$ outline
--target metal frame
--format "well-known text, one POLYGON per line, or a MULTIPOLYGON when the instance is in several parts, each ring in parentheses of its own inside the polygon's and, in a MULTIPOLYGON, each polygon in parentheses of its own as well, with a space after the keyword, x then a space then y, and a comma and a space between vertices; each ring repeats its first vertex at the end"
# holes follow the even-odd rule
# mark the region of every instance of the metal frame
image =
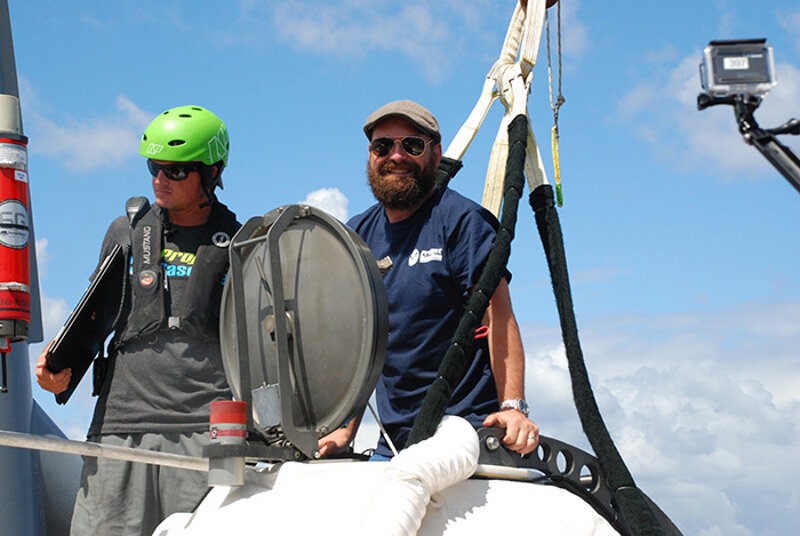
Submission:
POLYGON ((704 93, 697 96, 697 104, 698 110, 703 110, 709 107, 719 105, 731 105, 734 109, 734 113, 740 133, 747 144, 752 145, 783 175, 800 194, 800 159, 787 147, 777 140, 777 136, 783 134, 800 135, 800 122, 796 119, 791 119, 779 127, 771 129, 762 129, 758 124, 754 116, 754 112, 762 102, 762 97, 751 95, 738 95, 722 97, 714 97, 704 93))
MULTIPOLYGON (((279 242, 282 236, 300 219, 317 225, 339 241, 357 267, 359 279, 363 282, 368 306, 375 311, 374 317, 365 319, 364 331, 378 335, 365 337, 355 352, 373 356, 370 362, 359 362, 356 376, 374 384, 382 366, 388 330, 388 307, 383 289, 379 287, 381 276, 371 252, 361 240, 336 219, 317 209, 303 205, 287 205, 247 221, 234 237, 230 247, 229 288, 223 298, 232 300, 230 310, 234 318, 244 319, 246 314, 244 279, 246 256, 256 247, 264 247, 268 258, 263 261, 260 255, 255 260, 258 276, 271 302, 266 312, 270 321, 262 326, 270 335, 276 366, 276 378, 269 381, 277 384, 280 401, 280 441, 273 442, 272 437, 263 436, 270 445, 285 444, 284 438, 306 458, 319 459, 318 435, 351 415, 339 415, 353 406, 363 407, 368 402, 369 392, 365 391, 352 400, 342 398, 343 405, 325 417, 315 414, 310 388, 314 379, 306 372, 298 320, 297 300, 285 298, 279 242), (302 413, 298 420, 297 409, 302 413)), ((248 322, 237 320, 232 328, 233 357, 238 361, 239 381, 233 392, 252 408, 254 381, 250 373, 251 349, 248 342, 248 322)), ((252 411, 247 412, 247 431, 254 439, 263 435, 254 421, 252 411)), ((287 459, 298 459, 293 454, 287 459)))
MULTIPOLYGON (((232 242, 230 249, 230 269, 233 273, 231 280, 235 315, 242 319, 245 315, 241 249, 265 242, 269 253, 270 263, 266 272, 260 274, 261 280, 272 296, 272 313, 276 321, 274 325, 274 343, 276 347, 279 392, 282 401, 289 401, 294 399, 292 374, 295 378, 299 390, 304 391, 300 375, 294 374, 294 345, 288 343, 293 331, 286 322, 277 320, 287 318, 287 312, 295 310, 284 298, 279 246, 280 236, 287 230, 292 221, 308 214, 300 206, 292 205, 281 210, 277 218, 272 219, 272 213, 266 214, 260 224, 244 235, 249 237, 260 228, 268 229, 265 234, 256 238, 232 242)), ((302 428, 295 425, 292 413, 292 403, 281 403, 282 430, 287 440, 307 458, 319 458, 318 441, 315 431, 316 424, 313 417, 302 403, 310 428, 302 428)), ((246 322, 238 322, 236 339, 239 358, 240 397, 252 409, 252 382, 250 376, 249 353, 246 322)), ((288 459, 298 459, 290 450, 282 448, 265 451, 259 444, 247 447, 248 457, 281 458, 289 454, 288 459)), ((256 436, 252 412, 247 410, 247 436, 256 436)), ((219 453, 209 451, 209 456, 215 456, 219 453)), ((222 448, 219 454, 228 450, 222 448)))
MULTIPOLYGON (((623 535, 631 535, 632 531, 625 522, 614 499, 615 490, 611 489, 597 458, 589 453, 567 443, 545 436, 539 436, 539 445, 536 451, 526 456, 521 456, 508 450, 501 445, 505 430, 496 428, 480 428, 478 432, 480 451, 478 469, 473 477, 489 479, 493 478, 526 481, 533 483, 555 486, 566 490, 581 498, 623 535)), ((668 517, 646 494, 645 499, 667 534, 680 535, 680 531, 668 517)))

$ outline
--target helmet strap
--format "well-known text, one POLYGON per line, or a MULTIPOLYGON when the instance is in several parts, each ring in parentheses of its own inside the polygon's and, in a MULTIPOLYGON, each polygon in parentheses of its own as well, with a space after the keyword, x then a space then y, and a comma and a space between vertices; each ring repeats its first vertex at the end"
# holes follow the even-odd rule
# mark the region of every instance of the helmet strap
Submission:
POLYGON ((217 200, 214 191, 218 182, 218 178, 222 170, 222 162, 218 162, 217 164, 210 166, 205 165, 199 170, 201 178, 201 186, 208 199, 198 206, 202 208, 213 205, 217 200), (214 167, 216 166, 217 170, 216 176, 214 174, 214 167))
POLYGON ((213 204, 217 202, 216 196, 213 192, 208 189, 204 187, 203 189, 207 196, 207 200, 199 204, 199 208, 204 208, 209 206, 213 206, 213 204))

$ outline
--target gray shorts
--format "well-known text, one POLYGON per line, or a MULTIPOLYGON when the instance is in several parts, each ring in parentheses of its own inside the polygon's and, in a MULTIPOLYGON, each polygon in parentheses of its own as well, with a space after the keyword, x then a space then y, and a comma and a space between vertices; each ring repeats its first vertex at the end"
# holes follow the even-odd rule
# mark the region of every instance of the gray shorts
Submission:
MULTIPOLYGON (((71 536, 150 535, 161 521, 174 512, 192 512, 208 490, 207 473, 116 460, 84 457, 80 488, 77 495, 72 519, 71 536)), ((90 440, 104 444, 145 449, 201 457, 203 445, 208 443, 208 432, 152 434, 151 433, 92 436, 90 440)))

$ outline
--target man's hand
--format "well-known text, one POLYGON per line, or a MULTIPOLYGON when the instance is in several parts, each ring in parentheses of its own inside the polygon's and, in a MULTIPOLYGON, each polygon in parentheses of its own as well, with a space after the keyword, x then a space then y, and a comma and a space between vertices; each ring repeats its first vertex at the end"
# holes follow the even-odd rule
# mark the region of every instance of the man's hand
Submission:
POLYGON ((59 394, 63 392, 68 388, 71 377, 71 369, 67 368, 57 373, 52 372, 46 368, 46 358, 53 341, 51 341, 44 350, 39 357, 36 364, 35 372, 37 383, 44 389, 55 394, 59 394))
POLYGON ((319 439, 318 445, 321 457, 324 457, 339 454, 346 451, 351 441, 351 430, 348 428, 338 428, 337 430, 319 439))
POLYGON ((519 411, 515 409, 508 409, 490 414, 483 422, 483 427, 496 427, 505 429, 506 432, 503 441, 504 445, 509 449, 520 454, 527 454, 534 451, 538 445, 539 437, 539 430, 537 425, 519 411))

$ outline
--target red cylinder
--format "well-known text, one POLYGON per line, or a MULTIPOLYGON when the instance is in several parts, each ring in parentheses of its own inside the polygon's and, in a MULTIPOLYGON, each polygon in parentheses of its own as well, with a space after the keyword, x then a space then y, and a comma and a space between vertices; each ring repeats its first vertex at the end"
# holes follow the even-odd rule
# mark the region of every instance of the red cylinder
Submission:
POLYGON ((0 137, 0 325, 0 337, 9 337, 12 341, 26 338, 28 325, 30 318, 30 289, 29 244, 31 235, 28 199, 27 151, 25 142, 0 137))
POLYGON ((242 401, 219 400, 211 402, 210 409, 210 438, 212 442, 228 444, 239 444, 244 443, 246 438, 247 408, 246 402, 242 401))

